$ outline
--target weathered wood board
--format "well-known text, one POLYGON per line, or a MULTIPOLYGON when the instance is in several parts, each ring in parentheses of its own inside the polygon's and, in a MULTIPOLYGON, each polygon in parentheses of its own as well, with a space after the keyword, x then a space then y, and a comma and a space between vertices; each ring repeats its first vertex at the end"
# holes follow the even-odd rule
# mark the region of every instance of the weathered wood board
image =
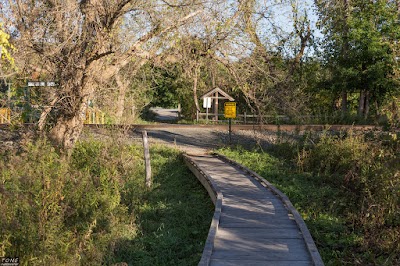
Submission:
POLYGON ((214 240, 212 253, 209 261, 210 265, 274 265, 279 266, 296 265, 314 265, 313 261, 297 221, 279 197, 243 171, 213 156, 191 156, 195 162, 213 181, 223 195, 223 200, 217 233, 214 240))

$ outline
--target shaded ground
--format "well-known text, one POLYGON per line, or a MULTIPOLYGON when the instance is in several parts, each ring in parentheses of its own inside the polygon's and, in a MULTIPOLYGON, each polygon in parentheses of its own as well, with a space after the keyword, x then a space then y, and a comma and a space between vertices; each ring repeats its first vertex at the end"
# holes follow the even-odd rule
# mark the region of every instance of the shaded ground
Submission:
POLYGON ((152 111, 155 115, 155 120, 161 122, 170 122, 177 121, 179 118, 179 114, 178 109, 167 109, 156 107, 155 108, 151 108, 150 111, 152 111))
POLYGON ((35 134, 30 128, 24 128, 24 127, 17 130, 10 129, 7 127, 3 127, 5 128, 0 128, 0 151, 11 151, 15 150, 19 148, 21 144, 28 143, 32 139, 35 134))

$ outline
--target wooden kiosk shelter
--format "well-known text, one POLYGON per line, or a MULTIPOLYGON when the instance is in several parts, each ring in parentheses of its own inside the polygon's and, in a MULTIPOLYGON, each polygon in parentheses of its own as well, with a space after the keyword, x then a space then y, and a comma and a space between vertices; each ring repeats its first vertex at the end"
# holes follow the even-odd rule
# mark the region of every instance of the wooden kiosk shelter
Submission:
MULTIPOLYGON (((200 99, 203 99, 203 107, 206 108, 207 112, 207 120, 208 118, 208 109, 212 107, 213 107, 214 116, 213 120, 218 121, 218 112, 219 100, 225 100, 234 101, 234 98, 221 89, 217 87, 212 90, 201 96, 200 99)), ((199 112, 197 110, 197 121, 199 116, 199 112)))

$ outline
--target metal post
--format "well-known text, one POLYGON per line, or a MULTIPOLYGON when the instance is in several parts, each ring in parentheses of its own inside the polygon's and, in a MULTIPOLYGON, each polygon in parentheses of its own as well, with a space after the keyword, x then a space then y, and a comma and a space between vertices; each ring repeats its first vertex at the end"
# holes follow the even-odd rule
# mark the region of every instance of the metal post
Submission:
POLYGON ((244 114, 244 124, 247 124, 247 115, 245 111, 244 114))
POLYGON ((209 108, 207 106, 206 111, 206 122, 208 125, 208 112, 209 108))
POLYGON ((232 142, 232 136, 231 121, 233 119, 229 118, 229 144, 233 143, 232 142))

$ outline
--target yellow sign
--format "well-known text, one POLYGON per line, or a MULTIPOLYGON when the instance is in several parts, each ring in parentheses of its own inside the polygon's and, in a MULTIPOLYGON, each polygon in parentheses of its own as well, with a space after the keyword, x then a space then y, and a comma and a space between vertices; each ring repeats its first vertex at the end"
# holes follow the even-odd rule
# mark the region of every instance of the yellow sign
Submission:
POLYGON ((225 102, 224 107, 224 117, 227 118, 236 118, 236 102, 225 102))
POLYGON ((7 108, 0 108, 0 124, 4 124, 8 123, 7 124, 11 122, 11 109, 7 108))

